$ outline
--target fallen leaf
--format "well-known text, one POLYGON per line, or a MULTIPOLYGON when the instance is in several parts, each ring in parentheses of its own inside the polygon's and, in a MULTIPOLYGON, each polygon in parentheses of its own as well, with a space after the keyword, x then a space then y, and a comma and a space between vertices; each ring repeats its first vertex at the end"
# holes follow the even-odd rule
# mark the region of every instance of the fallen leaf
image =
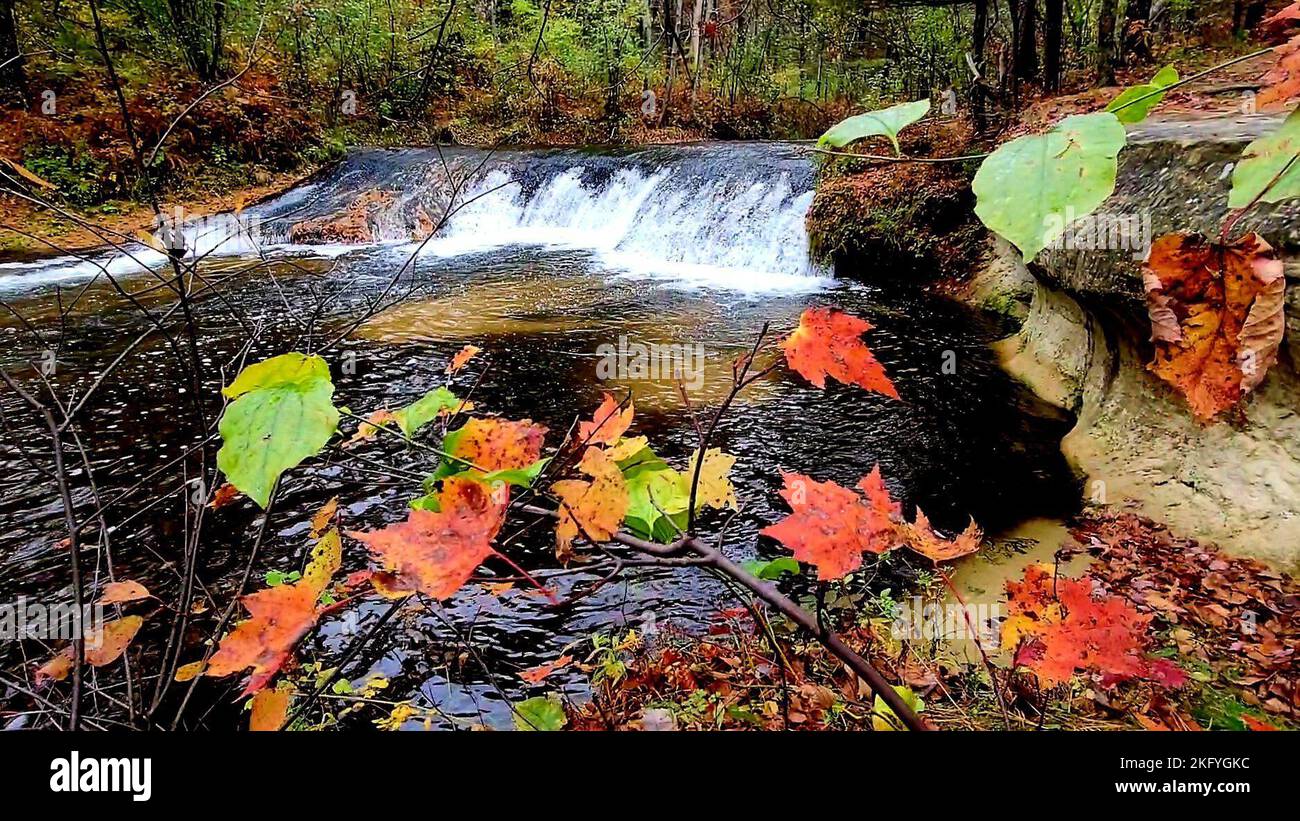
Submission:
POLYGON ((521 671, 518 676, 527 683, 537 684, 555 672, 573 663, 573 657, 566 655, 562 655, 558 659, 521 671))
POLYGON ((972 519, 966 530, 951 540, 942 539, 932 530, 928 518, 918 506, 916 512, 915 521, 902 529, 901 538, 906 542, 908 547, 936 564, 975 553, 981 546, 982 532, 972 519))
POLYGON ((1286 43, 1276 48, 1277 61, 1263 77, 1261 83, 1263 87, 1254 100, 1259 110, 1267 110, 1281 106, 1300 94, 1300 37, 1294 37, 1286 43))

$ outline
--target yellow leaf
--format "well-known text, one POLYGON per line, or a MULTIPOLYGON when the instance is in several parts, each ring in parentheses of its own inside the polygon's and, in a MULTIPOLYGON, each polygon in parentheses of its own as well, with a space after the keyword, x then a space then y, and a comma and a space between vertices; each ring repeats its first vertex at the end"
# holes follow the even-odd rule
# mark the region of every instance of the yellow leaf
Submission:
POLYGON ((285 722, 291 697, 291 691, 286 689, 267 689, 259 690, 253 697, 249 727, 250 731, 277 731, 281 729, 285 722))

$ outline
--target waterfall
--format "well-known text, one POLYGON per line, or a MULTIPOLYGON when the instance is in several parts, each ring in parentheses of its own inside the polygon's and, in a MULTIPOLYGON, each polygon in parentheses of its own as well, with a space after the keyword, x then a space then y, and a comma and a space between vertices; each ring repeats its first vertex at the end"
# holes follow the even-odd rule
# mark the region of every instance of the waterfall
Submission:
MULTIPOLYGON (((486 152, 469 149, 359 150, 316 180, 241 214, 172 222, 172 236, 183 237, 187 253, 247 256, 258 252, 285 255, 339 255, 360 247, 392 246, 396 254, 418 247, 422 255, 435 257, 479 253, 514 244, 589 250, 608 268, 626 275, 673 279, 687 283, 748 290, 816 289, 828 273, 810 261, 804 219, 813 197, 814 167, 804 152, 791 145, 733 143, 652 148, 620 153, 561 150, 486 152)), ((105 269, 117 276, 164 265, 166 256, 141 244, 128 254, 103 255, 90 259, 61 258, 40 263, 0 265, 0 291, 88 278, 105 269)))

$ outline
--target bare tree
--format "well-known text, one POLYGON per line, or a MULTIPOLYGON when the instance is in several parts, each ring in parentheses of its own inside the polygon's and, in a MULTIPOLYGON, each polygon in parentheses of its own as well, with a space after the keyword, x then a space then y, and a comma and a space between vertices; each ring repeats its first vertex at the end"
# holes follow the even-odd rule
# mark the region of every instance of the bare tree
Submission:
POLYGON ((1101 0, 1098 19, 1098 49, 1096 82, 1101 85, 1113 85, 1115 81, 1117 0, 1101 0))
POLYGON ((18 44, 15 0, 0 0, 0 88, 21 89, 24 81, 23 67, 23 58, 18 44))

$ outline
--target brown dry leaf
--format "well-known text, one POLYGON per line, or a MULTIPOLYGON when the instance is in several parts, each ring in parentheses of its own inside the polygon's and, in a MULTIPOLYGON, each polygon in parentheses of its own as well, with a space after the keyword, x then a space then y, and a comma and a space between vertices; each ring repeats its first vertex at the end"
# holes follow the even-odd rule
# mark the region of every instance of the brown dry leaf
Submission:
POLYGON ((0 161, 24 179, 40 187, 50 191, 57 190, 57 186, 47 181, 28 170, 22 165, 7 158, 0 157, 0 161))
POLYGON ((1275 361, 1284 328, 1283 304, 1285 285, 1281 264, 1266 241, 1251 233, 1225 246, 1211 242, 1199 234, 1172 233, 1161 237, 1153 244, 1144 279, 1153 329, 1155 356, 1148 368, 1183 394, 1198 417, 1208 421, 1233 405, 1260 383, 1275 361))
POLYGON ((104 624, 101 628, 86 635, 85 652, 86 662, 96 667, 101 667, 111 663, 120 657, 130 644, 143 623, 143 618, 139 616, 128 616, 104 624))
POLYGON ((313 517, 311 521, 310 537, 314 539, 319 539, 323 533, 327 530, 335 516, 338 505, 338 497, 333 497, 322 506, 313 517))
POLYGON ((112 582, 106 585, 102 594, 97 603, 104 606, 129 602, 151 597, 149 591, 141 583, 131 580, 125 580, 112 582))
POLYGON ((526 682, 533 684, 537 684, 555 672, 569 665, 574 661, 570 655, 562 655, 557 659, 520 672, 519 677, 526 682))
POLYGON ((213 495, 212 499, 209 504, 209 508, 215 510, 227 506, 240 496, 240 491, 233 485, 229 483, 223 483, 213 495))
POLYGON ((901 534, 910 549, 929 559, 936 564, 943 561, 948 561, 975 553, 981 546, 983 533, 972 519, 963 533, 950 540, 946 540, 938 536, 931 527, 927 517, 918 506, 914 523, 901 527, 901 534))
POLYGON ((1261 82, 1264 87, 1257 95, 1256 102, 1259 109, 1266 110, 1281 106, 1300 94, 1300 35, 1275 49, 1278 56, 1276 64, 1264 75, 1261 82))

